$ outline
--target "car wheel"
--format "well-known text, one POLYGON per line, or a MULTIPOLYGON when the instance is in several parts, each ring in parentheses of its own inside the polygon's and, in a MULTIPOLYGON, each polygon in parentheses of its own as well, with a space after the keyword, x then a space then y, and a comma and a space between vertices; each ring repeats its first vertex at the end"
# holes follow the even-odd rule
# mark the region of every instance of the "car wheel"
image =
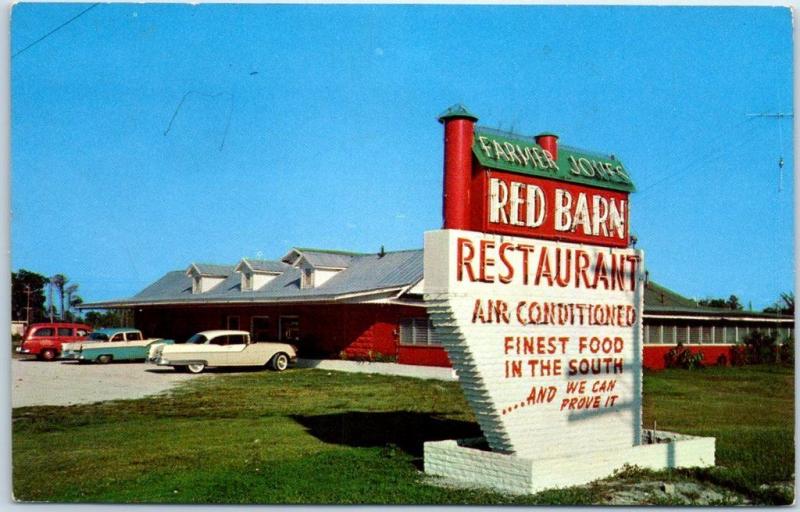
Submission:
POLYGON ((41 352, 40 356, 42 360, 47 361, 51 361, 55 359, 56 358, 56 354, 55 350, 51 349, 46 349, 41 352))
POLYGON ((288 367, 289 361, 287 354, 283 353, 279 353, 274 356, 272 363, 272 369, 276 371, 284 371, 288 367))
POLYGON ((196 363, 198 364, 191 364, 186 367, 190 373, 197 374, 201 373, 205 368, 205 364, 201 363, 196 363))
POLYGON ((99 363, 102 364, 106 364, 112 361, 112 356, 110 355, 101 355, 95 360, 99 363))

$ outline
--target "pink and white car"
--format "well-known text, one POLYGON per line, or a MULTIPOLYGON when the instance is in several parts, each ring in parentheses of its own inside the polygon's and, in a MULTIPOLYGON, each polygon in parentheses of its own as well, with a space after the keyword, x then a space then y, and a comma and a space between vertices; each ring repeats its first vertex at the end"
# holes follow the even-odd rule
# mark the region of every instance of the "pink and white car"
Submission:
POLYGON ((184 343, 174 344, 156 344, 151 347, 147 360, 160 366, 171 366, 178 371, 187 370, 192 373, 201 373, 206 367, 230 367, 257 366, 268 367, 277 371, 284 371, 297 357, 297 350, 295 346, 286 343, 268 342, 251 343, 250 335, 247 331, 231 330, 210 330, 197 333, 184 343))

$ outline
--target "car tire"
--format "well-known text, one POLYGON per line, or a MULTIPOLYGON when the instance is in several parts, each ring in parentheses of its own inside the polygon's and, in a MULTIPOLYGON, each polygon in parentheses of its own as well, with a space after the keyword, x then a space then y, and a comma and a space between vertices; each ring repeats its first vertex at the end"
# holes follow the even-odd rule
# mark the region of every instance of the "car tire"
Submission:
POLYGON ((46 349, 41 352, 39 357, 43 360, 46 361, 52 361, 56 359, 56 351, 53 349, 46 349))
POLYGON ((283 353, 277 353, 273 358, 271 364, 272 369, 279 372, 287 369, 289 364, 289 358, 287 354, 283 353))
POLYGON ((111 355, 101 355, 97 357, 96 362, 102 364, 106 364, 110 363, 113 359, 111 355))
POLYGON ((196 364, 191 364, 186 366, 187 370, 191 373, 196 374, 198 374, 202 373, 205 368, 206 365, 203 363, 198 363, 196 364))

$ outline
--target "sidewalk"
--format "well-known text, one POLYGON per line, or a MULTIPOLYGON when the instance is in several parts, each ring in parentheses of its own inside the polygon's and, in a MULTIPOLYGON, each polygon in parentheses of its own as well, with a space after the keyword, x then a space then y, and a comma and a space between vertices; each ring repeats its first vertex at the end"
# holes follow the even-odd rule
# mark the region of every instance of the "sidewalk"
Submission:
POLYGON ((310 368, 360 373, 369 373, 400 376, 447 381, 458 381, 454 369, 439 367, 408 365, 393 363, 371 362, 320 359, 307 359, 298 358, 296 368, 310 368))

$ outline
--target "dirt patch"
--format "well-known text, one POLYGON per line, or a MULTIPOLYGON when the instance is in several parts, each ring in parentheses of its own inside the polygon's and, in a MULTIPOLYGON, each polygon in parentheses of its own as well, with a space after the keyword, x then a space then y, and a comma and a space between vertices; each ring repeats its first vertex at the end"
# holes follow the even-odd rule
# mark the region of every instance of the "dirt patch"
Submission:
POLYGON ((668 482, 654 481, 622 482, 610 480, 593 484, 604 499, 597 503, 603 505, 632 505, 655 504, 690 505, 698 506, 717 505, 746 505, 750 503, 747 499, 728 490, 706 483, 688 482, 668 482))
POLYGON ((81 364, 71 361, 44 362, 33 359, 20 359, 14 358, 11 362, 12 386, 12 407, 84 404, 110 400, 139 398, 167 391, 179 383, 194 378, 206 378, 206 375, 195 375, 175 372, 170 368, 161 368, 149 364, 133 362, 129 363, 115 363, 103 365, 93 364, 81 364))

